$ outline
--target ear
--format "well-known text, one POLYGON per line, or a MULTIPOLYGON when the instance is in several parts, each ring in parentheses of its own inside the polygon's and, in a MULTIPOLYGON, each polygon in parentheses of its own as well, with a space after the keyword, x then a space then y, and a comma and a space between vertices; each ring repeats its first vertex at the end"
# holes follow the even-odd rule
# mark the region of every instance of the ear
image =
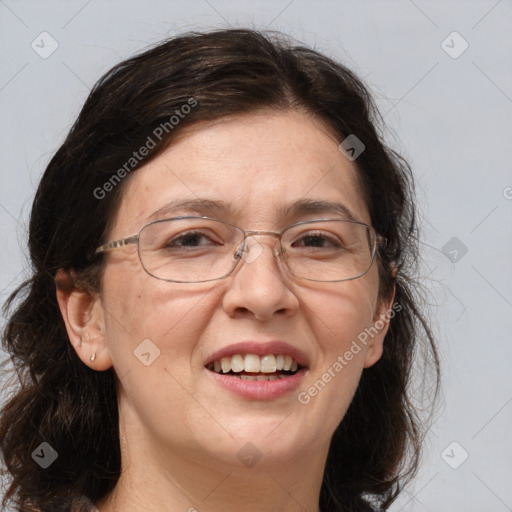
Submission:
POLYGON ((93 293, 77 287, 71 275, 63 269, 59 269, 55 277, 57 299, 70 341, 82 362, 91 368, 100 371, 108 369, 113 365, 106 343, 105 334, 104 311, 98 294, 93 293))
POLYGON ((395 293, 396 289, 395 283, 396 283, 397 268, 393 262, 392 267, 393 287, 389 297, 383 297, 379 298, 371 326, 366 329, 367 338, 367 351, 365 355, 364 368, 372 367, 381 357, 383 352, 384 339, 389 328, 390 321, 403 307, 399 304, 394 304, 395 293))

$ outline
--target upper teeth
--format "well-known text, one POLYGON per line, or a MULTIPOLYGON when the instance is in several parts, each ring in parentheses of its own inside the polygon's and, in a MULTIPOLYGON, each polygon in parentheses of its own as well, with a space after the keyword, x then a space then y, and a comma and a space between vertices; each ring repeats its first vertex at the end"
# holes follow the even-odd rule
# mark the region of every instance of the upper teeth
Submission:
MULTIPOLYGON (((237 354, 230 357, 224 357, 220 360, 214 361, 213 368, 215 372, 220 373, 220 372, 227 373, 231 371, 235 373, 239 373, 243 371, 254 373, 272 373, 278 370, 290 371, 294 372, 298 370, 298 363, 288 355, 271 355, 260 356, 253 354, 237 354)), ((213 366, 210 364, 209 367, 213 366)))

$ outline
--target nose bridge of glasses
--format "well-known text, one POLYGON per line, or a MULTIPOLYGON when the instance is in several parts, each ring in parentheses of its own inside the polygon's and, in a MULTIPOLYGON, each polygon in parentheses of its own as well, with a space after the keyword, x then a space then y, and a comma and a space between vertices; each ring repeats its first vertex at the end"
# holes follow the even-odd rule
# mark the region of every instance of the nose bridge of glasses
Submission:
POLYGON ((280 238, 280 234, 276 232, 266 231, 257 231, 251 230, 249 231, 244 231, 244 238, 242 246, 243 246, 241 253, 245 254, 244 258, 247 262, 251 262, 255 260, 259 255, 263 253, 263 248, 261 244, 253 237, 258 236, 270 236, 274 237, 274 251, 273 253, 276 258, 279 258, 278 242, 280 238), (248 250, 248 239, 252 239, 254 243, 253 248, 248 250))
POLYGON ((279 237, 280 235, 279 233, 270 231, 259 231, 249 230, 251 231, 246 231, 244 232, 246 237, 248 236, 261 235, 271 235, 275 237, 279 237))

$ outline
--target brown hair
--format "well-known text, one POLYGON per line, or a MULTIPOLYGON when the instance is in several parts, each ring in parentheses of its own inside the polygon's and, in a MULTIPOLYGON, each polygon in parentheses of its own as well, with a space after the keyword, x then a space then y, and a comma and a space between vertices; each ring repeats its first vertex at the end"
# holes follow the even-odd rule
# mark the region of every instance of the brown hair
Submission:
POLYGON ((8 319, 2 341, 18 376, 16 391, 3 407, 0 422, 0 444, 10 482, 2 504, 14 503, 20 511, 51 511, 86 510, 85 500, 98 501, 114 488, 121 472, 115 370, 93 371, 80 361, 70 343, 56 300, 55 275, 60 267, 74 272, 83 287, 101 288, 102 258, 92 261, 87 257, 103 241, 127 178, 103 194, 98 192, 129 160, 163 122, 169 127, 147 157, 133 165, 123 176, 159 155, 182 129, 197 122, 264 109, 284 110, 301 109, 325 121, 342 140, 352 133, 365 144, 365 151, 356 159, 373 226, 389 242, 379 254, 380 294, 388 297, 396 284, 395 300, 401 309, 391 320, 380 361, 364 371, 352 402, 331 442, 320 498, 321 510, 365 511, 365 498, 386 509, 417 471, 425 424, 413 402, 410 387, 415 356, 422 357, 425 373, 434 377, 430 405, 435 405, 439 389, 439 361, 431 330, 420 309, 423 300, 416 282, 418 252, 412 176, 407 162, 383 143, 382 120, 366 87, 348 68, 312 50, 291 44, 282 35, 239 29, 186 34, 170 39, 114 67, 96 83, 66 139, 48 165, 36 193, 30 218, 29 241, 32 276, 11 294, 4 307, 8 319), (58 452, 58 459, 45 470, 32 460, 32 451, 45 440, 58 452), (171 128, 168 121, 191 97, 198 103, 171 128), (392 262, 399 269, 396 278, 392 272, 392 262))

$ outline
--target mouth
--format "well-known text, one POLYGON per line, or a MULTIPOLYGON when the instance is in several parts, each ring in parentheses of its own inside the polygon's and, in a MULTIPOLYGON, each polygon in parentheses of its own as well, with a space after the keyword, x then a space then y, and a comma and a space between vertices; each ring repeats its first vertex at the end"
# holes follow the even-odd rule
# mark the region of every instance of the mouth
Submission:
POLYGON ((255 354, 247 353, 245 354, 242 353, 220 358, 210 362, 206 365, 206 369, 212 372, 236 379, 251 381, 272 381, 290 378, 304 368, 291 355, 285 354, 267 354, 262 356, 255 354))
POLYGON ((275 400, 280 398, 293 397, 293 393, 302 383, 308 371, 309 360, 306 354, 292 344, 280 340, 266 341, 247 340, 230 345, 219 350, 209 356, 204 362, 204 370, 211 379, 214 384, 234 395, 249 400, 275 400))

